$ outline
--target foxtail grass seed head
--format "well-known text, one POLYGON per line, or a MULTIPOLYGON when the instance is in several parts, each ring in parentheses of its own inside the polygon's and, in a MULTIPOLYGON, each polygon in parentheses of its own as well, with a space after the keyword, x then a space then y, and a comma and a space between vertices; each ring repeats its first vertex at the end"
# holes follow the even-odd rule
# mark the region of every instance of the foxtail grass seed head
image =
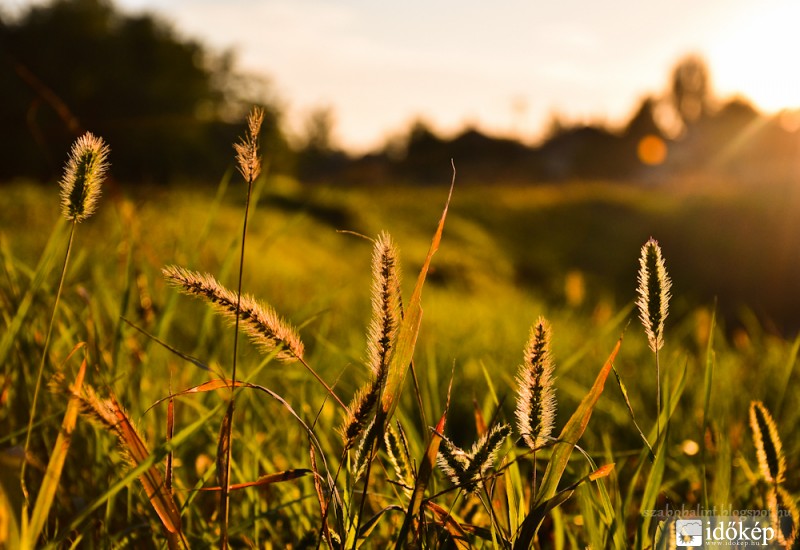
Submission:
MULTIPOLYGON (((277 358, 286 362, 303 358, 304 347, 296 330, 283 320, 270 306, 257 302, 251 295, 242 295, 239 305, 240 325, 253 343, 268 354, 278 349, 277 358)), ((174 286, 186 294, 204 299, 219 313, 232 322, 236 320, 237 300, 237 293, 225 288, 211 274, 194 272, 177 266, 169 266, 162 269, 163 276, 174 286)))
POLYGON ((533 451, 547 444, 555 422, 556 402, 553 384, 554 363, 551 351, 551 327, 544 318, 540 317, 531 329, 530 337, 525 349, 523 365, 520 367, 517 379, 518 385, 516 413, 517 427, 525 442, 533 451))
POLYGON ((493 467, 497 453, 505 440, 511 434, 511 427, 506 424, 501 424, 495 426, 482 436, 473 446, 469 453, 471 460, 469 471, 472 472, 480 478, 485 476, 489 470, 493 467))
POLYGON ((388 233, 382 232, 375 243, 372 261, 372 318, 368 335, 368 363, 373 377, 379 380, 382 385, 388 371, 388 366, 396 338, 401 319, 400 304, 400 281, 398 253, 391 237, 388 233))
POLYGON ((496 455, 505 439, 511 432, 510 426, 503 424, 494 427, 482 436, 467 453, 458 447, 447 438, 443 438, 437 458, 437 464, 453 483, 468 492, 476 492, 480 487, 480 482, 494 465, 496 455))
POLYGON ((240 142, 234 144, 234 148, 237 154, 236 158, 239 170, 246 181, 251 182, 255 181, 261 172, 261 159, 259 155, 259 139, 260 131, 264 116, 264 112, 262 108, 258 107, 254 107, 248 116, 248 129, 245 137, 241 138, 240 142))
POLYGON ((363 476, 371 459, 373 451, 373 447, 379 431, 379 426, 376 422, 376 418, 372 416, 372 419, 365 431, 364 437, 360 441, 354 453, 353 466, 353 478, 357 481, 363 476))
POLYGON ((778 484, 785 482, 786 463, 776 424, 771 415, 761 401, 752 401, 749 408, 750 424, 753 434, 753 439, 756 449, 760 472, 767 482, 778 484))
POLYGON ((384 439, 386 451, 394 467, 398 483, 402 485, 406 498, 411 496, 415 476, 412 465, 412 461, 405 433, 399 421, 396 421, 395 426, 389 425, 384 435, 384 439))
POLYGON ((457 446, 448 438, 444 437, 437 456, 437 464, 442 471, 450 480, 455 485, 459 487, 464 487, 466 491, 470 485, 470 480, 467 474, 470 464, 470 459, 466 452, 457 446))
POLYGON ((60 181, 62 213, 68 221, 79 223, 91 216, 94 212, 101 193, 101 186, 108 168, 108 156, 111 148, 101 139, 88 132, 75 141, 71 149, 62 179, 60 181))
POLYGON ((356 440, 363 432, 383 388, 388 372, 388 367, 401 319, 399 262, 396 248, 388 233, 382 232, 375 242, 372 260, 372 317, 367 337, 367 362, 370 372, 370 381, 357 392, 349 406, 346 418, 340 430, 346 450, 352 447, 356 440))
POLYGON ((366 427, 377 402, 380 392, 380 386, 373 381, 364 386, 357 391, 347 410, 345 419, 340 429, 340 433, 343 441, 345 450, 352 448, 358 438, 364 431, 366 427))
POLYGON ((664 322, 668 314, 671 284, 665 265, 661 250, 657 241, 651 238, 641 248, 640 267, 638 274, 638 298, 636 303, 638 307, 641 321, 645 329, 650 348, 654 353, 661 349, 664 343, 664 322))
POLYGON ((779 485, 775 485, 769 491, 767 500, 772 526, 775 531, 777 542, 786 549, 796 548, 795 543, 798 539, 798 531, 800 528, 800 512, 792 495, 783 487, 779 485))

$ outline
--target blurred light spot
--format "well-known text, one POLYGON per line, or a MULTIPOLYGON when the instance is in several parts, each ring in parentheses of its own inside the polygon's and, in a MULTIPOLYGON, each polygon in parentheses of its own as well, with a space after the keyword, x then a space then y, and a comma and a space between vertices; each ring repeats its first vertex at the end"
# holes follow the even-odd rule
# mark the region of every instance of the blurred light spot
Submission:
POLYGON ((575 270, 571 270, 566 275, 564 288, 567 304, 572 307, 577 307, 581 305, 585 298, 585 280, 581 271, 575 270))
POLYGON ((706 308, 701 307, 695 310, 694 314, 695 328, 695 341, 698 347, 702 348, 707 346, 711 333, 712 313, 706 308))
POLYGON ((597 326, 604 326, 611 318, 614 312, 614 310, 609 302, 605 300, 598 303, 593 312, 592 317, 593 323, 597 326))
POLYGON ((734 331, 732 338, 735 348, 740 351, 745 351, 749 349, 751 343, 750 338, 747 332, 743 329, 739 329, 734 331))
POLYGON ((581 516, 579 515, 575 517, 573 521, 575 526, 583 526, 584 524, 584 518, 581 516))
POLYGON ((659 165, 665 161, 667 154, 667 147, 665 143, 660 137, 653 135, 647 135, 639 141, 637 148, 637 154, 640 161, 647 165, 659 165))
POLYGON ((782 128, 786 131, 792 133, 800 130, 800 110, 782 110, 779 116, 779 122, 782 128))
POLYGON ((693 456, 697 454, 700 450, 699 444, 692 440, 688 439, 683 441, 681 445, 681 449, 684 454, 688 456, 693 456))
POLYGON ((202 477, 210 467, 214 464, 214 460, 207 454, 204 453, 197 456, 195 462, 195 471, 198 477, 202 477))

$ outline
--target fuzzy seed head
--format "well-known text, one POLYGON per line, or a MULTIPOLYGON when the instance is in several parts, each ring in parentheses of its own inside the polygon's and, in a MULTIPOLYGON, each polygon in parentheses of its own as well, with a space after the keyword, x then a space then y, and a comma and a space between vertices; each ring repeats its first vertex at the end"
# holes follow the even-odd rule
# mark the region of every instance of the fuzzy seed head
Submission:
POLYGON ((785 481, 786 464, 776 424, 771 415, 761 401, 752 401, 749 408, 750 424, 753 434, 753 439, 756 449, 760 472, 767 482, 779 484, 785 481))
POLYGON ((358 438, 364 431, 371 417, 377 403, 380 392, 380 386, 374 380, 358 390, 355 395, 347 410, 345 419, 339 431, 342 437, 345 451, 351 449, 358 438))
POLYGON ((404 492, 407 497, 411 496, 415 476, 407 441, 402 425, 397 421, 395 426, 389 426, 384 435, 385 445, 386 451, 394 467, 398 483, 402 485, 404 492))
POLYGON ((400 291, 400 279, 398 253, 391 236, 383 231, 375 242, 372 261, 372 318, 368 332, 367 361, 373 377, 383 383, 388 372, 388 367, 401 320, 400 291))
POLYGON ((240 142, 234 144, 238 168, 245 180, 252 183, 259 175, 261 171, 261 159, 259 155, 259 139, 260 131, 264 116, 264 112, 262 108, 258 107, 254 107, 248 116, 248 129, 245 137, 241 138, 240 142))
POLYGON ((504 424, 495 426, 481 437, 472 447, 470 451, 466 452, 458 447, 447 438, 443 438, 437 458, 437 464, 453 483, 468 492, 476 492, 480 487, 480 483, 494 464, 496 455, 506 438, 511 432, 510 426, 504 424))
POLYGON ((519 369, 517 378, 518 386, 516 411, 517 427, 526 444, 533 450, 543 447, 548 441, 554 426, 556 410, 556 404, 553 373, 554 365, 551 350, 551 328, 546 319, 540 317, 531 329, 530 337, 524 353, 524 362, 519 369))
MULTIPOLYGON (((295 329, 278 316, 274 309, 257 301, 251 295, 242 295, 239 306, 240 326, 254 344, 267 353, 279 350, 277 358, 282 361, 289 362, 303 357, 304 347, 295 329)), ((238 298, 237 293, 224 287, 210 274, 194 272, 177 266, 167 266, 162 271, 164 277, 174 286, 185 294, 201 298, 211 305, 214 310, 232 322, 235 322, 238 298)))
POLYGON ((365 428, 383 389, 388 372, 388 368, 401 318, 399 270, 398 265, 398 254, 390 236, 386 233, 381 233, 375 243, 372 260, 372 317, 367 337, 367 364, 370 371, 370 381, 357 392, 348 408, 347 416, 340 430, 346 450, 352 447, 365 428))
POLYGON ((71 149, 62 179, 60 181, 62 213, 67 220, 77 223, 81 222, 91 216, 94 212, 101 193, 101 186, 108 168, 108 157, 110 149, 103 139, 88 132, 75 141, 71 149))
POLYGON ((367 465, 372 458, 374 444, 378 434, 379 426, 376 422, 376 418, 374 416, 365 431, 364 437, 360 441, 356 448, 353 463, 353 477, 356 481, 362 477, 366 471, 367 465))
POLYGON ((467 473, 470 465, 470 459, 466 452, 457 446, 448 438, 444 437, 439 448, 439 452, 437 456, 437 465, 450 480, 453 484, 466 490, 473 488, 467 473))
POLYGON ((664 322, 667 317, 670 297, 671 281, 666 270, 665 263, 659 244, 651 237, 641 249, 640 262, 640 268, 638 274, 638 298, 636 304, 639 310, 640 319, 645 329, 650 349, 655 353, 663 347, 664 341, 664 322))
POLYGON ((776 537, 778 544, 787 549, 796 548, 795 544, 798 539, 798 531, 800 528, 800 512, 792 495, 782 485, 775 485, 769 491, 767 500, 772 526, 775 531, 776 537))

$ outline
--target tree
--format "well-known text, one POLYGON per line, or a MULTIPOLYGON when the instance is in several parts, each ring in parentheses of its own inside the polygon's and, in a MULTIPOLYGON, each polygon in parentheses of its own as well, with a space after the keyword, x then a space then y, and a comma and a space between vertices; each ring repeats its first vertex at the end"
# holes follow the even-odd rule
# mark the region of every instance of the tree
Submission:
MULTIPOLYGON (((0 179, 21 175, 51 176, 58 171, 60 159, 73 138, 85 129, 103 136, 113 147, 113 174, 121 179, 165 181, 179 176, 216 178, 230 163, 230 145, 239 130, 230 122, 243 116, 242 99, 233 94, 229 84, 235 75, 232 55, 210 53, 197 41, 180 39, 169 25, 152 15, 127 15, 117 11, 109 0, 54 0, 45 6, 34 6, 15 20, 0 19, 0 116, 0 124, 14 139, 0 150, 0 179)), ((283 142, 278 127, 279 111, 269 107, 266 127, 272 129, 267 141, 283 142)))
POLYGON ((303 180, 317 180, 335 175, 342 169, 349 159, 343 152, 336 147, 334 140, 335 114, 331 107, 320 107, 311 112, 305 122, 305 132, 302 140, 303 144, 297 156, 297 175, 303 180))
POLYGON ((692 54, 681 59, 673 70, 671 78, 670 101, 680 121, 686 129, 708 114, 711 94, 709 71, 705 61, 700 56, 692 54))

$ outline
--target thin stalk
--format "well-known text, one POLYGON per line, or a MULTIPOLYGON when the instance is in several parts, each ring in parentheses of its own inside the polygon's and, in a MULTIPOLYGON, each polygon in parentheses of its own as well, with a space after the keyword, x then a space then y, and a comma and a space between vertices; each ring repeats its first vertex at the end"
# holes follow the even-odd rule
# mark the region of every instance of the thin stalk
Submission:
POLYGON ((21 481, 21 488, 24 496, 26 510, 29 506, 29 496, 25 480, 25 474, 27 462, 27 457, 30 445, 32 431, 44 368, 50 343, 56 315, 58 308, 65 278, 74 237, 77 221, 73 220, 71 226, 67 248, 62 268, 56 297, 44 345, 36 382, 30 416, 26 433, 22 465, 20 477, 21 481))
POLYGON ((325 389, 332 398, 346 411, 349 410, 347 406, 338 396, 334 391, 332 387, 308 364, 304 358, 298 356, 294 356, 314 377, 325 389))
POLYGON ((661 432, 660 427, 661 398, 660 370, 659 353, 658 349, 656 349, 655 354, 656 363, 657 379, 657 432, 656 443, 658 444, 661 432))
MULTIPOLYGON (((364 485, 361 502, 360 503, 358 516, 356 520, 356 527, 352 550, 356 550, 358 544, 359 532, 363 516, 366 501, 368 497, 368 488, 372 463, 375 459, 378 451, 377 447, 379 438, 376 436, 375 441, 373 441, 365 472, 364 485)), ((379 430, 378 434, 382 436, 383 430, 379 430)))
MULTIPOLYGON (((247 228, 249 215, 250 202, 253 184, 252 178, 248 178, 248 185, 242 234, 238 277, 234 335, 233 354, 232 362, 231 399, 232 405, 235 401, 235 385, 237 369, 238 344, 241 298, 243 278, 244 260, 247 228)), ((226 500, 224 517, 221 518, 223 523, 221 543, 221 548, 227 548, 227 528, 229 519, 230 485, 230 478, 232 451, 232 441, 233 415, 227 425, 227 431, 226 435, 228 442, 226 453, 226 466, 227 470, 226 477, 228 484, 223 496, 226 500)))
POLYGON ((532 451, 532 465, 533 463, 531 494, 529 510, 532 512, 534 508, 534 504, 536 501, 536 489, 537 475, 536 452, 536 447, 532 451))

